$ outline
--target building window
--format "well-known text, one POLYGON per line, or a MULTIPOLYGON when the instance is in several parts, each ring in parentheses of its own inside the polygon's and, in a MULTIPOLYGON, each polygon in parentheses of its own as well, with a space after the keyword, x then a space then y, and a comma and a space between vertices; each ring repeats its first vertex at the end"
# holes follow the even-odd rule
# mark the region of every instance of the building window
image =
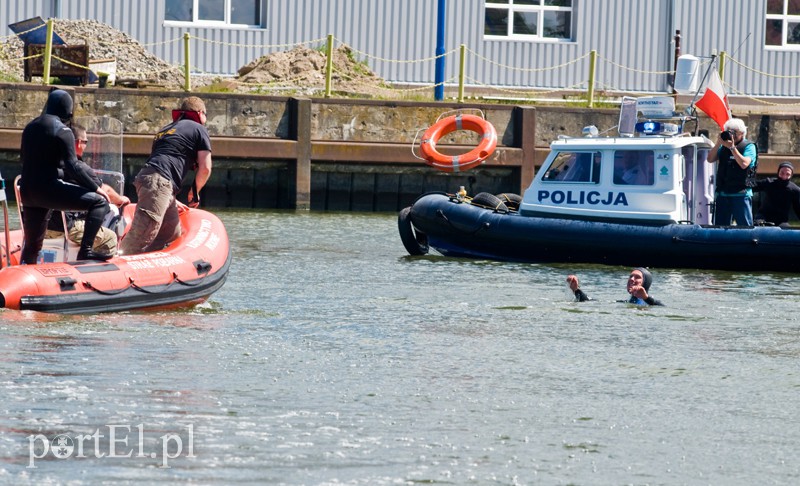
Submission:
POLYGON ((261 26, 262 22, 261 8, 262 0, 166 0, 165 22, 184 22, 211 25, 224 25, 261 26))
POLYGON ((800 48, 800 0, 767 0, 767 6, 765 32, 765 46, 800 48))
POLYGON ((488 38, 506 38, 532 40, 572 41, 573 24, 572 19, 572 0, 485 0, 485 15, 484 36, 488 38))

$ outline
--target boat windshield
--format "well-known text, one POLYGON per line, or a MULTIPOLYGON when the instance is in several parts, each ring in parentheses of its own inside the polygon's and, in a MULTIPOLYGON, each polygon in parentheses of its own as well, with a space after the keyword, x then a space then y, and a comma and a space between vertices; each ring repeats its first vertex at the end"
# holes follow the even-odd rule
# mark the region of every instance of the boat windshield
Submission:
POLYGON ((581 182, 598 184, 600 179, 601 152, 560 152, 555 157, 542 178, 543 181, 571 182, 581 182))
POLYGON ((77 117, 75 122, 86 130, 88 142, 85 149, 83 157, 85 163, 94 169, 103 182, 109 185, 122 195, 124 188, 124 177, 122 169, 122 152, 123 130, 122 122, 115 118, 105 116, 101 117, 77 117))

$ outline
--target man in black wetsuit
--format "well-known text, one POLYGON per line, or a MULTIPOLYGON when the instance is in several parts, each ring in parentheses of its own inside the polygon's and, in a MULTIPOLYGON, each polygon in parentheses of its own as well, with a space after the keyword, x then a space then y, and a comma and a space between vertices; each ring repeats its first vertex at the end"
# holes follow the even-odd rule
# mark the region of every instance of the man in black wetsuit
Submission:
POLYGON ((23 130, 21 146, 22 172, 20 189, 23 213, 24 244, 21 256, 22 263, 35 264, 42 247, 47 225, 53 210, 67 211, 78 210, 87 212, 84 234, 77 257, 78 260, 108 260, 112 255, 99 254, 92 250, 93 241, 109 208, 107 194, 83 168, 78 162, 75 150, 75 140, 72 130, 64 124, 72 118, 73 100, 65 90, 56 89, 50 92, 44 114, 31 121, 23 130), (76 182, 75 184, 63 182, 65 177, 76 182))
MULTIPOLYGON (((630 295, 629 299, 622 301, 617 301, 643 306, 661 306, 664 304, 648 294, 653 278, 649 270, 643 267, 637 267, 632 270, 627 281, 627 290, 630 295)), ((570 288, 579 302, 583 302, 592 299, 585 294, 580 288, 580 284, 576 275, 568 275, 567 282, 570 288)))
POLYGON ((756 223, 766 222, 776 226, 788 226, 790 207, 800 219, 800 187, 790 181, 793 174, 793 165, 789 162, 782 162, 778 167, 777 177, 758 180, 753 190, 761 193, 761 203, 755 217, 756 223))

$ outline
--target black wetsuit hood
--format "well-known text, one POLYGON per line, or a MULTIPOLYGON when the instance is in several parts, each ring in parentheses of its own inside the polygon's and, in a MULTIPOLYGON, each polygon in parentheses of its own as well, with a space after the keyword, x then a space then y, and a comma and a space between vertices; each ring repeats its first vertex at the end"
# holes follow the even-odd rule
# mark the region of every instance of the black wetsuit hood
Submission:
POLYGON ((53 115, 56 116, 65 122, 71 119, 73 115, 73 101, 70 95, 65 90, 55 89, 48 96, 45 109, 45 114, 53 115))

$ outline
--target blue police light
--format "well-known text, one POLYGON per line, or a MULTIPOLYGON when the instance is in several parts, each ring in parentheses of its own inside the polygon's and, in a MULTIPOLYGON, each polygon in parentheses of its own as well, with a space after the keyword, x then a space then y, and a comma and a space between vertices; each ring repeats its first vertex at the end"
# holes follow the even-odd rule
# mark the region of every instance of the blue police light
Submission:
POLYGON ((649 135, 660 132, 661 127, 661 123, 657 122, 649 121, 641 122, 636 123, 635 128, 636 132, 649 135))
POLYGON ((674 135, 678 133, 678 126, 675 124, 650 121, 637 122, 635 126, 635 131, 644 135, 674 135))

